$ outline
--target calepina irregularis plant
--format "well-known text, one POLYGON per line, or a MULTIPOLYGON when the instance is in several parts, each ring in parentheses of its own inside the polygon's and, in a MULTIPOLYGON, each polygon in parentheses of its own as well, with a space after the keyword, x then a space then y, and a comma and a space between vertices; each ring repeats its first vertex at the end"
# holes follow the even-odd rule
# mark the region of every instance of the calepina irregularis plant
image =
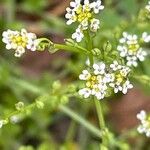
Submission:
MULTIPOLYGON (((9 30, 3 32, 3 37, 2 41, 6 44, 6 49, 10 50, 12 48, 15 52, 14 56, 18 57, 22 56, 27 50, 35 51, 40 51, 49 50, 50 53, 54 53, 61 49, 81 54, 87 56, 87 62, 85 62, 85 67, 79 76, 79 80, 81 81, 81 84, 68 86, 67 90, 61 90, 62 86, 59 82, 55 82, 52 86, 52 91, 48 94, 41 88, 35 86, 33 92, 44 94, 41 96, 31 105, 25 106, 23 102, 19 102, 15 105, 17 110, 7 115, 0 121, 0 127, 10 122, 18 122, 23 116, 22 114, 35 107, 42 109, 49 99, 54 99, 53 103, 54 104, 50 103, 51 107, 55 107, 58 106, 60 110, 61 110, 71 117, 77 121, 82 124, 94 134, 102 139, 102 142, 100 144, 100 150, 108 149, 113 142, 113 135, 108 128, 103 115, 103 111, 102 104, 105 99, 108 99, 115 94, 120 93, 127 94, 128 90, 133 89, 133 83, 129 80, 132 78, 137 77, 133 70, 137 67, 140 62, 144 61, 149 54, 146 49, 146 44, 150 42, 150 36, 147 32, 143 32, 140 36, 135 34, 129 33, 127 31, 123 31, 118 40, 118 44, 115 48, 111 48, 110 42, 106 41, 102 50, 94 46, 94 39, 98 31, 101 30, 101 21, 97 19, 97 15, 104 9, 101 0, 98 0, 90 3, 89 0, 84 0, 82 4, 80 0, 76 0, 71 2, 69 7, 66 8, 66 13, 65 17, 67 20, 66 24, 69 25, 76 24, 77 27, 72 35, 72 39, 65 39, 65 42, 62 44, 53 43, 50 39, 46 38, 39 38, 33 33, 28 32, 24 29, 21 29, 21 31, 17 31, 9 30), (69 98, 73 96, 93 101, 94 101, 99 121, 100 130, 96 128, 91 124, 85 120, 79 115, 76 114, 63 105, 67 103, 69 98), (59 96, 55 96, 57 92, 59 96)), ((140 111, 142 112, 136 116, 141 122, 143 124, 138 127, 138 131, 141 133, 145 133, 149 138, 150 134, 150 120, 147 116, 145 111, 140 111)), ((142 14, 144 19, 149 22, 150 16, 150 1, 145 8, 140 12, 139 19, 140 19, 142 14)), ((144 76, 142 77, 144 78, 148 79, 144 76)))

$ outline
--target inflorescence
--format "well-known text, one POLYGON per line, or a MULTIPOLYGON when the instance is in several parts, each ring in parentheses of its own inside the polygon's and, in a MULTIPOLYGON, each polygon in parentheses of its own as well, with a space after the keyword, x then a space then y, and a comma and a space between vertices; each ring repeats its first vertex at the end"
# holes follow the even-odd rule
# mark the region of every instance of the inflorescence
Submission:
POLYGON ((148 137, 150 137, 150 115, 149 115, 143 110, 141 111, 139 111, 141 112, 137 114, 137 119, 140 120, 141 124, 139 125, 137 129, 140 134, 144 134, 143 133, 148 137))
POLYGON ((130 74, 130 70, 129 68, 125 66, 119 65, 117 61, 114 61, 110 66, 104 65, 106 64, 102 62, 98 64, 94 64, 91 70, 83 70, 79 77, 80 80, 84 80, 85 82, 85 87, 79 90, 79 95, 81 95, 85 98, 87 98, 91 96, 91 95, 95 96, 99 100, 104 98, 104 97, 108 95, 109 92, 113 90, 115 94, 116 93, 119 93, 117 92, 122 91, 123 94, 126 94, 129 88, 130 90, 133 86, 130 82, 128 78, 129 72, 130 74))
POLYGON ((66 9, 67 12, 65 16, 68 21, 67 20, 67 25, 71 25, 73 23, 77 22, 79 24, 75 32, 75 33, 72 34, 72 38, 75 39, 76 39, 77 42, 81 42, 84 36, 84 33, 82 33, 86 30, 90 30, 92 32, 97 32, 97 29, 98 31, 100 25, 100 21, 98 19, 94 18, 96 13, 97 14, 98 14, 100 10, 104 9, 104 7, 101 3, 101 0, 98 0, 94 2, 90 3, 89 0, 84 0, 84 4, 82 6, 81 1, 82 0, 75 0, 75 2, 70 2, 70 9, 68 6, 66 9))
POLYGON ((26 49, 33 51, 37 50, 36 49, 37 42, 36 40, 37 38, 35 34, 33 33, 28 33, 25 29, 21 29, 20 33, 19 31, 14 31, 10 30, 4 31, 2 35, 3 37, 2 41, 6 44, 6 49, 11 50, 9 49, 14 49, 15 51, 15 56, 18 57, 22 56, 23 52, 24 54, 26 49))
POLYGON ((145 8, 146 8, 146 9, 150 14, 150 1, 149 1, 145 8))
POLYGON ((138 36, 134 34, 135 35, 131 35, 125 32, 123 34, 123 38, 121 38, 119 42, 120 42, 120 43, 117 48, 117 49, 119 52, 121 57, 125 58, 127 66, 132 66, 137 67, 138 65, 138 61, 144 61, 147 54, 143 47, 142 46, 143 43, 147 43, 150 42, 150 35, 149 35, 145 32, 143 33, 141 38, 138 38, 138 36))

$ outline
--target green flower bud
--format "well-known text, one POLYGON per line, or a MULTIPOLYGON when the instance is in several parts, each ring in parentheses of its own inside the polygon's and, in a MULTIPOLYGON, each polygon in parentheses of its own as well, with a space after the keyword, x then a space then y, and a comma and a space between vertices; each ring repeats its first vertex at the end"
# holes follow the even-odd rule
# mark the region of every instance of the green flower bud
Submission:
POLYGON ((75 91, 76 93, 76 86, 73 84, 72 84, 68 86, 68 92, 74 93, 75 91))
POLYGON ((68 103, 69 99, 67 96, 63 95, 60 100, 61 103, 64 104, 68 103))
POLYGON ((66 44, 71 46, 77 44, 73 41, 75 40, 69 39, 65 39, 65 42, 66 44))
POLYGON ((24 103, 22 102, 17 102, 19 103, 15 104, 16 109, 20 111, 21 110, 24 108, 24 103))
POLYGON ((101 53, 100 49, 96 48, 95 48, 93 49, 92 50, 92 54, 95 56, 97 56, 101 54, 101 53))
POLYGON ((108 43, 104 43, 103 48, 105 52, 107 52, 111 51, 112 47, 111 43, 108 41, 106 42, 108 43))
POLYGON ((52 86, 53 90, 55 91, 60 89, 61 87, 61 82, 59 81, 55 81, 52 86))
POLYGON ((38 101, 37 99, 36 104, 37 108, 42 109, 44 108, 44 103, 42 101, 38 101))

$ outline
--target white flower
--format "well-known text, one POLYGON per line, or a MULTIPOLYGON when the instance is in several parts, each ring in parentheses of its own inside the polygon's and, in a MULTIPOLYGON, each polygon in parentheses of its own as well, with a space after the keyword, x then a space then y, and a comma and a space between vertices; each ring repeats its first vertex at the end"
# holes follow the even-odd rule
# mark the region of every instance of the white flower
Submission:
POLYGON ((97 32, 97 31, 99 28, 100 22, 99 20, 94 18, 94 14, 100 13, 98 12, 104 8, 105 7, 101 5, 101 0, 95 1, 97 2, 90 3, 90 1, 88 0, 84 0, 83 3, 79 0, 75 0, 74 2, 70 2, 70 8, 68 7, 66 8, 66 12, 67 12, 65 16, 67 20, 67 25, 71 25, 72 23, 77 22, 78 24, 78 28, 77 28, 75 33, 73 33, 72 38, 76 40, 77 42, 81 42, 84 36, 83 31, 88 29, 92 32, 97 32))
POLYGON ((94 18, 94 19, 91 20, 91 22, 90 27, 91 31, 95 32, 99 29, 100 21, 99 20, 94 18))
POLYGON ((14 57, 21 57, 24 52, 25 54, 25 49, 23 47, 19 46, 16 50, 14 55, 16 56, 14 57))
POLYGON ((91 76, 91 74, 87 71, 89 70, 84 70, 83 69, 82 74, 79 75, 79 79, 82 80, 88 80, 91 76))
POLYGON ((118 85, 114 83, 110 83, 110 85, 109 83, 110 87, 114 88, 114 93, 119 93, 117 92, 122 91, 122 86, 118 85))
POLYGON ((114 75, 110 73, 105 73, 104 79, 102 80, 106 83, 109 83, 114 81, 114 75))
POLYGON ((0 120, 0 128, 2 128, 3 124, 3 120, 0 120))
POLYGON ((117 48, 118 51, 120 51, 120 55, 121 57, 125 57, 126 56, 128 52, 127 47, 123 46, 120 46, 120 44, 117 48))
POLYGON ((132 66, 137 67, 138 63, 137 62, 137 57, 135 56, 131 56, 133 57, 129 56, 125 59, 127 59, 127 66, 132 66))
POLYGON ((67 25, 69 25, 76 21, 76 18, 74 10, 73 10, 68 7, 66 9, 67 12, 65 16, 67 20, 68 18, 67 25))
POLYGON ((88 21, 87 20, 83 20, 79 26, 78 28, 82 29, 83 30, 89 29, 88 28, 88 21))
POLYGON ((16 57, 20 57, 25 51, 27 49, 34 50, 35 52, 36 48, 35 41, 37 39, 35 34, 33 33, 28 33, 25 29, 21 29, 20 33, 19 31, 14 31, 10 30, 4 31, 2 35, 3 37, 2 41, 6 44, 6 49, 14 49, 15 51, 15 55, 16 57))
POLYGON ((119 41, 120 43, 121 44, 117 46, 117 50, 119 51, 121 57, 124 57, 126 60, 126 64, 131 67, 132 66, 137 67, 138 65, 138 61, 144 61, 147 54, 146 51, 145 52, 141 46, 140 41, 142 39, 142 41, 147 42, 150 40, 150 38, 148 34, 147 33, 143 33, 141 39, 136 35, 131 35, 125 32, 123 34, 123 39, 122 37, 119 41))
POLYGON ((119 69, 121 69, 121 65, 119 65, 117 61, 113 61, 113 64, 110 65, 110 68, 114 70, 112 71, 115 71, 119 69))
POLYGON ((127 38, 127 44, 130 45, 134 44, 134 45, 138 43, 137 39, 138 39, 137 35, 128 35, 127 38))
POLYGON ((103 63, 99 64, 98 66, 98 64, 94 64, 93 66, 94 70, 94 74, 96 75, 101 74, 101 75, 105 73, 105 64, 103 63))
POLYGON ((142 35, 142 38, 145 43, 149 43, 150 41, 150 35, 146 32, 145 31, 142 35))
POLYGON ((97 1, 92 3, 91 6, 93 9, 95 14, 98 14, 100 10, 103 10, 104 8, 104 7, 101 2, 101 0, 97 0, 97 1))
POLYGON ((137 53, 137 57, 140 61, 144 61, 145 60, 145 56, 147 56, 146 50, 145 52, 141 47, 137 53))
POLYGON ((19 116, 15 115, 11 116, 10 119, 11 123, 13 123, 14 124, 19 122, 21 118, 19 116))
POLYGON ((8 123, 8 120, 0 120, 0 128, 4 127, 2 126, 8 123))
POLYGON ((143 110, 141 110, 140 113, 137 114, 137 119, 139 119, 141 121, 146 119, 146 112, 143 110))
POLYGON ((84 88, 79 90, 79 95, 83 96, 84 98, 88 98, 92 93, 91 89, 87 88, 84 88))
POLYGON ((121 43, 125 43, 127 40, 127 36, 128 36, 127 32, 123 32, 123 38, 122 38, 118 41, 121 43))
POLYGON ((141 112, 137 114, 137 119, 139 119, 141 123, 138 127, 137 130, 140 134, 144 134, 143 133, 148 137, 150 137, 150 116, 143 110, 141 111, 139 111, 141 112))
POLYGON ((75 9, 76 9, 80 6, 81 0, 75 0, 75 2, 70 2, 70 6, 75 9))
POLYGON ((72 34, 72 39, 74 39, 78 42, 82 42, 80 41, 82 40, 84 36, 82 32, 79 28, 77 28, 75 33, 72 34))
POLYGON ((149 0, 148 5, 147 4, 145 8, 150 12, 150 2, 149 0))
POLYGON ((133 87, 133 86, 128 79, 123 85, 122 89, 122 93, 125 94, 127 93, 128 89, 132 89, 133 87))

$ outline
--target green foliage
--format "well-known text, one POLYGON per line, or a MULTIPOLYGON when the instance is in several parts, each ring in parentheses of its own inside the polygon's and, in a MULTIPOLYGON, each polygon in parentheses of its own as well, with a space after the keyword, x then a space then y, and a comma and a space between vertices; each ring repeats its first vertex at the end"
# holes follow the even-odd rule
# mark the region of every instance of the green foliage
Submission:
MULTIPOLYGON (((0 129, 0 150, 17 150, 76 150, 80 149, 95 150, 99 150, 99 143, 101 143, 101 136, 97 136, 101 131, 97 129, 94 117, 89 117, 91 112, 93 116, 93 104, 88 101, 83 104, 83 103, 77 93, 78 90, 81 85, 81 82, 77 80, 80 73, 85 66, 86 58, 90 55, 87 49, 85 43, 78 44, 74 41, 70 39, 65 40, 64 44, 56 44, 50 41, 40 38, 39 51, 42 52, 48 49, 50 53, 54 53, 64 48, 71 59, 63 59, 59 58, 53 61, 54 66, 59 70, 48 72, 42 72, 42 75, 37 77, 30 77, 24 73, 23 69, 19 65, 21 61, 13 58, 11 52, 4 50, 4 45, 0 42, 1 49, 0 66, 0 97, 1 101, 0 106, 0 120, 4 119, 4 125, 2 129, 0 129), (85 133, 79 125, 73 126, 74 133, 70 134, 68 125, 66 119, 64 119, 64 113, 72 119, 83 125, 89 132, 85 133), (79 132, 82 130, 86 143, 81 139, 79 132), (70 140, 65 140, 65 136, 69 134, 70 140), (75 113, 73 109, 77 109, 75 110, 82 113, 75 113), (64 133, 59 133, 59 130, 64 130, 64 133), (58 141, 61 136, 63 136, 63 140, 58 141), (70 107, 69 112, 67 107, 70 107), (87 121, 83 118, 88 118, 87 121), (62 126, 67 126, 66 129, 62 126)), ((116 51, 118 41, 123 31, 128 31, 139 34, 145 31, 150 31, 149 26, 149 14, 143 8, 147 1, 127 0, 122 0, 118 1, 106 0, 105 3, 106 4, 105 9, 98 17, 101 21, 101 28, 97 34, 93 36, 95 48, 91 50, 95 60, 104 60, 105 58, 108 64, 114 60, 117 60, 123 64, 125 64, 123 60, 119 59, 119 55, 116 51)), ((48 15, 44 10, 54 1, 42 0, 23 0, 18 3, 15 0, 12 6, 10 1, 3 1, 3 5, 6 6, 6 18, 0 18, 0 22, 1 30, 8 28, 17 29, 28 26, 26 23, 17 18, 17 9, 28 14, 36 15, 36 17, 41 17, 40 22, 38 19, 37 23, 43 30, 43 34, 46 33, 48 37, 50 33, 55 35, 58 34, 63 35, 66 37, 70 37, 75 26, 66 26, 65 21, 61 18, 53 16, 52 14, 48 15)), ((138 82, 140 87, 145 87, 150 91, 150 70, 149 68, 150 62, 149 55, 146 61, 139 65, 137 69, 133 69, 132 76, 132 80, 136 83, 138 82)), ((113 133, 108 133, 107 138, 109 139, 112 150, 127 150, 134 149, 134 145, 128 143, 128 138, 124 137, 118 136, 111 126, 113 133)), ((142 150, 145 145, 149 146, 144 137, 139 137, 135 133, 134 138, 140 139, 140 147, 137 146, 137 150, 142 150)), ((109 109, 106 102, 103 104, 104 112, 109 113, 109 109)), ((102 150, 108 149, 105 144, 100 146, 102 150)), ((149 45, 146 45, 147 50, 149 53, 149 45)), ((128 131, 126 135, 131 135, 128 131)), ((111 94, 111 90, 108 95, 109 97, 111 94)))

